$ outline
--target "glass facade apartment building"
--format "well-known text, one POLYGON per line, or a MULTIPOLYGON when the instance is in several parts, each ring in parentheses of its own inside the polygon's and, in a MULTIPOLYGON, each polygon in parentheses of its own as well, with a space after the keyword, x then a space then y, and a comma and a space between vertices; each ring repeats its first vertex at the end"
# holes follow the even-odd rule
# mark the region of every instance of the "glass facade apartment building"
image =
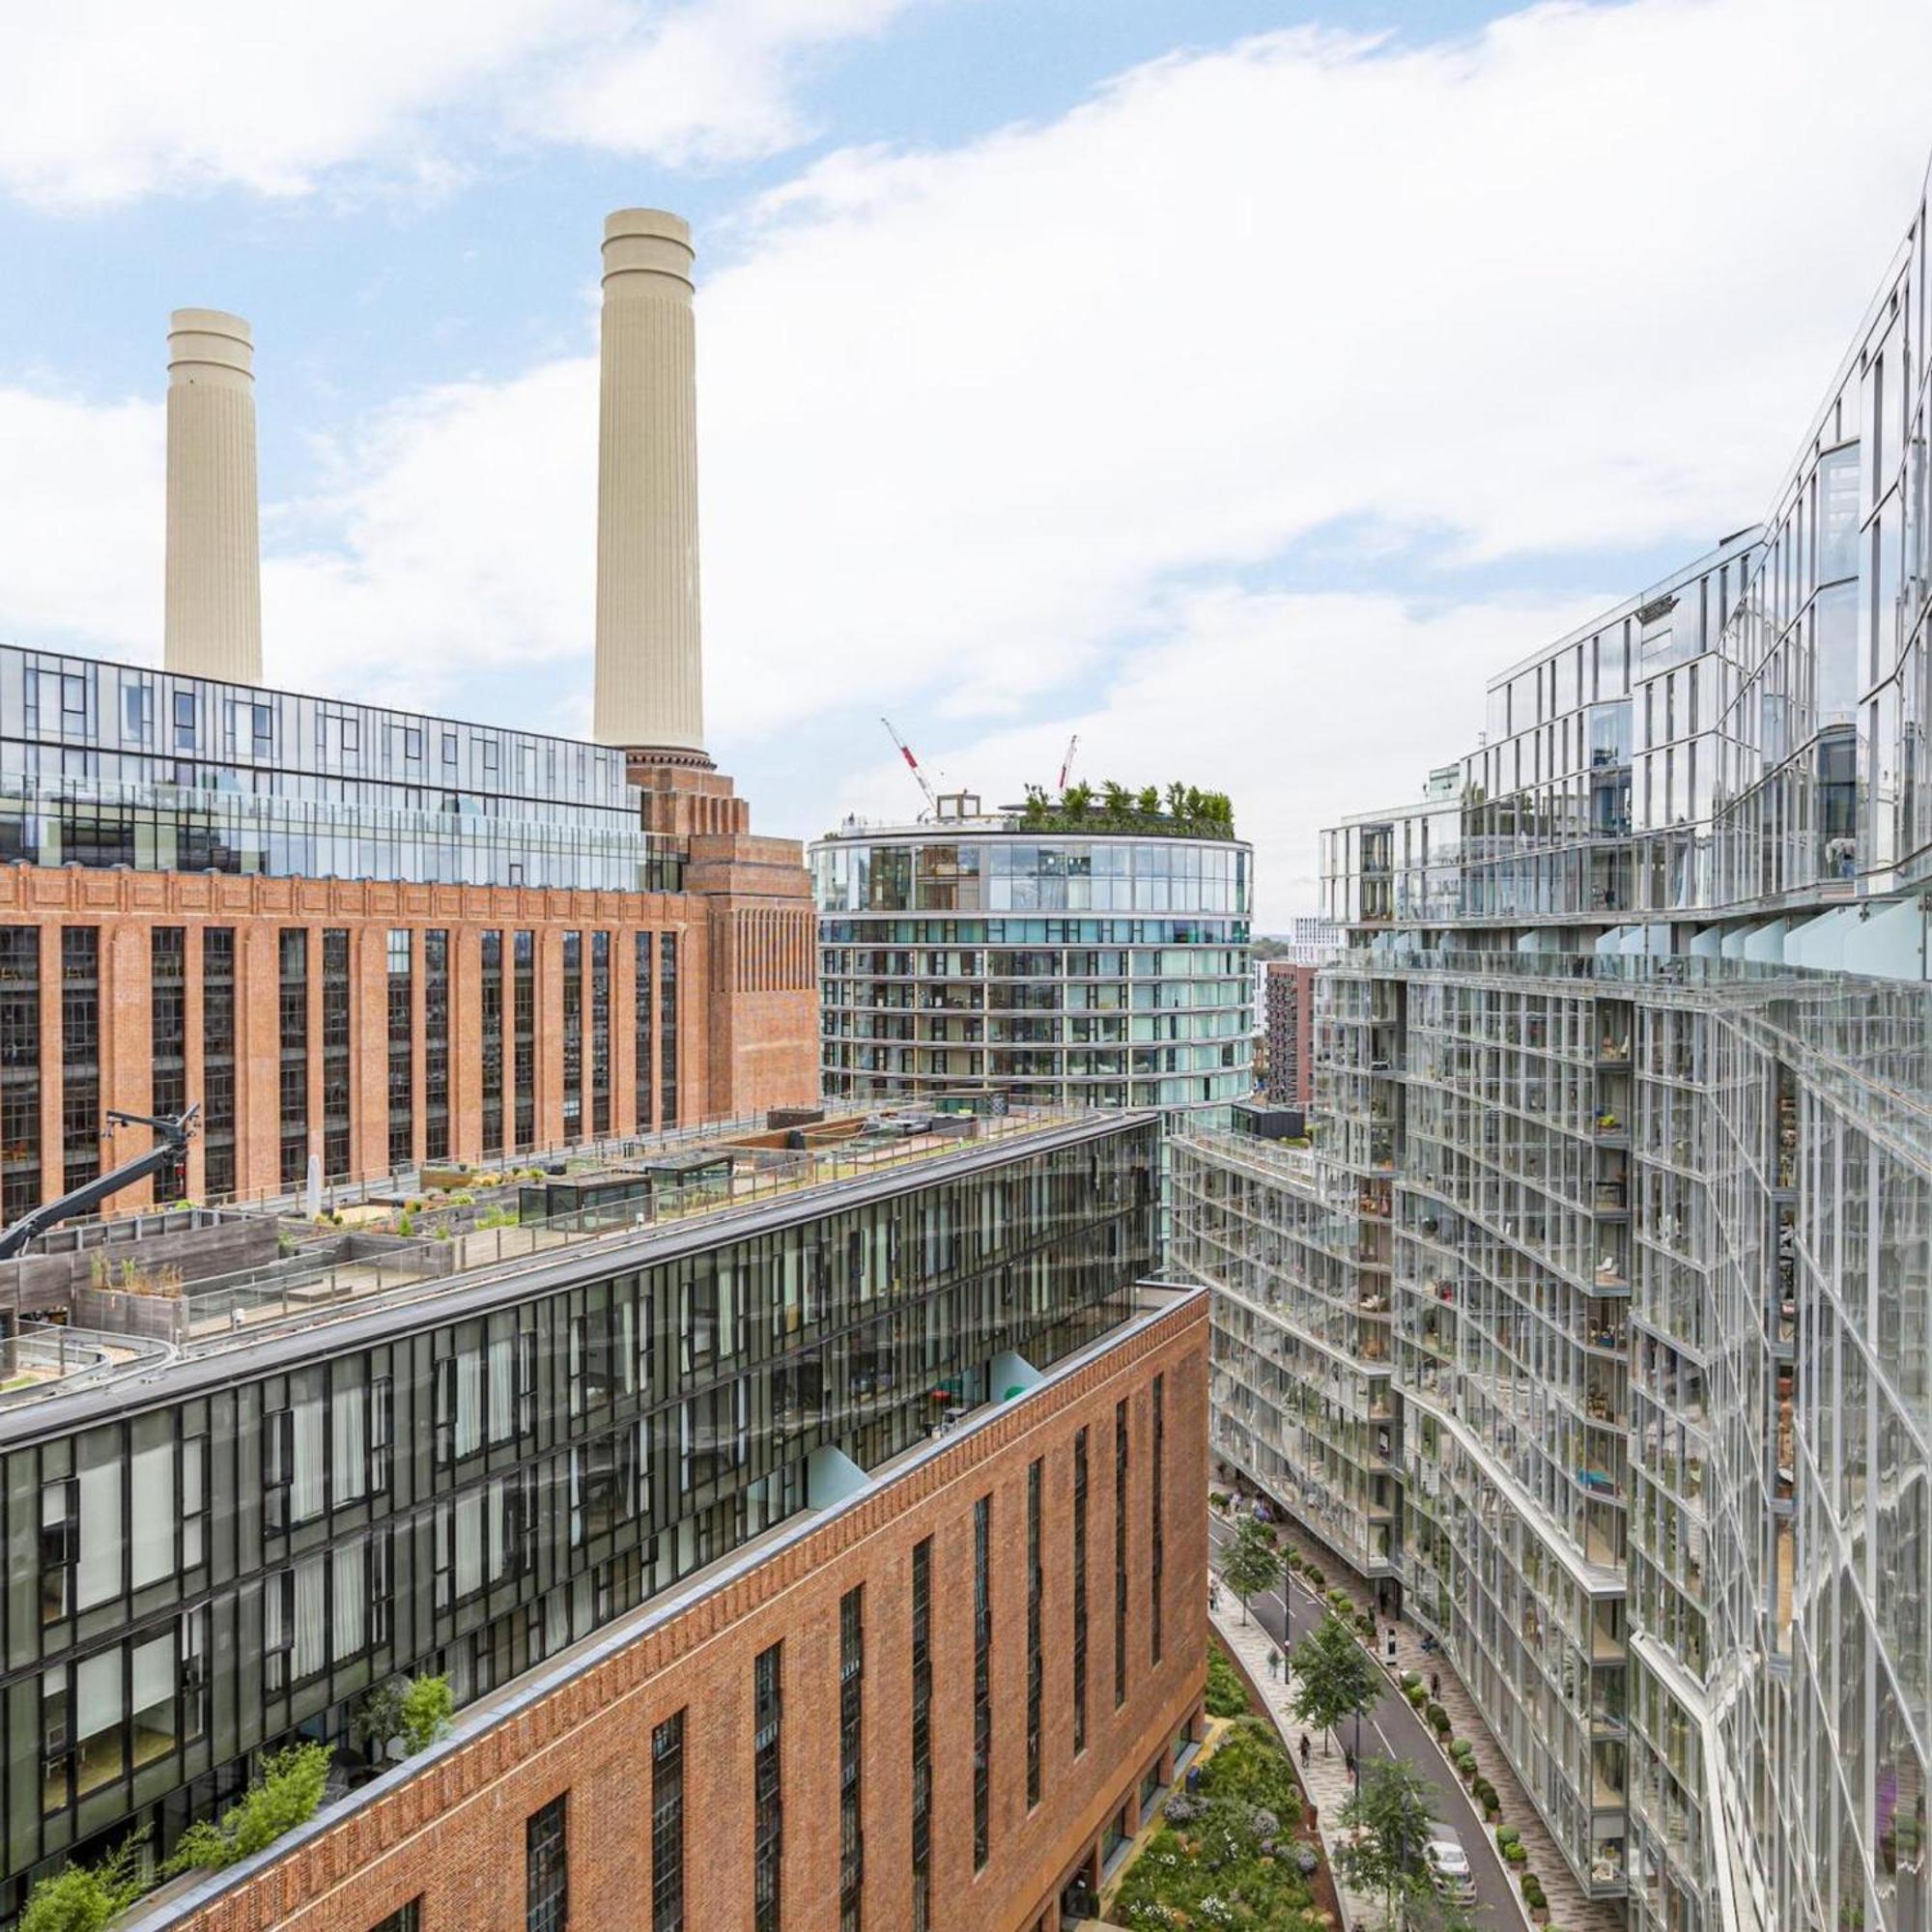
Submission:
POLYGON ((1015 813, 941 819, 894 830, 854 824, 809 848, 819 934, 823 1084, 828 1094, 858 1099, 994 1091, 1024 1099, 1191 1109, 1224 1107, 1252 1087, 1252 988, 1247 960, 1252 885, 1252 848, 1235 839, 1029 830, 1015 813))
POLYGON ((1649 1929, 1928 1926, 1926 1769, 1932 1737, 1928 1446, 1932 1430, 1932 1002, 1926 946, 1932 811, 1924 781, 1932 670, 1926 212, 1921 208, 1764 522, 1495 679, 1481 745, 1404 809, 1353 815, 1323 836, 1326 905, 1352 942, 1319 985, 1316 1149, 1307 1157, 1192 1129, 1175 1156, 1177 1260, 1214 1290, 1214 1443, 1437 1635, 1583 1886, 1649 1929))
POLYGON ((146 1822, 156 1853, 238 1793, 260 1751, 299 1734, 352 1747, 351 1716, 360 1695, 403 1670, 443 1673, 467 1708, 815 1503, 823 1462, 854 1479, 926 1441, 940 1409, 966 1410, 1084 1348, 1130 1316, 1155 1260, 1157 1122, 1145 1114, 1062 1122, 939 1153, 888 1174, 575 1246, 537 1267, 489 1265, 455 1273, 429 1293, 381 1293, 137 1361, 125 1376, 0 1411, 11 1562, 1 1613, 6 1870, 0 1911, 17 1911, 29 1880, 146 1822))

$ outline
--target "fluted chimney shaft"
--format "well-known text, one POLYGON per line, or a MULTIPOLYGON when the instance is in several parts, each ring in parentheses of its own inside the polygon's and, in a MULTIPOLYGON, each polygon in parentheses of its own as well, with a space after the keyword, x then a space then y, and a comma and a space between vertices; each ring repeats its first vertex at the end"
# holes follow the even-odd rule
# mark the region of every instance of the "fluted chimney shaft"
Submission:
POLYGON ((258 685, 263 681, 262 660, 257 456, 251 332, 245 320, 217 311, 183 308, 170 318, 167 413, 164 666, 171 670, 258 685))
POLYGON ((703 752, 692 248, 688 224, 677 216, 654 210, 624 210, 607 218, 603 256, 596 649, 593 735, 601 742, 637 751, 668 753, 670 762, 709 765, 703 752))

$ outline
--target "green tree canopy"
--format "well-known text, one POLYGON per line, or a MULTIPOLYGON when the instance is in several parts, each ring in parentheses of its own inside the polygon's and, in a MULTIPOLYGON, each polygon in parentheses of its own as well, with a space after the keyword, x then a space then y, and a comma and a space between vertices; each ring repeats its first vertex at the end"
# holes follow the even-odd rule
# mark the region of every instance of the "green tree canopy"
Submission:
POLYGON ((1282 1562, 1269 1535, 1261 1525, 1251 1521, 1243 1524, 1233 1543, 1224 1550, 1221 1560, 1222 1577, 1241 1602, 1245 1624, 1249 1599, 1275 1586, 1282 1574, 1282 1562))
POLYGON ((1328 1732, 1346 1720, 1372 1708, 1381 1688, 1378 1670, 1348 1623, 1331 1610, 1317 1628, 1295 1644, 1289 1661, 1298 1682, 1292 1710, 1298 1720, 1316 1727, 1322 1732, 1324 1755, 1328 1752, 1328 1732))
POLYGON ((1434 1822, 1431 1786, 1418 1769, 1403 1760, 1378 1759, 1362 1767, 1360 1788, 1344 1805, 1339 1817, 1347 1834, 1334 1859, 1343 1877, 1358 1890, 1377 1894, 1383 1900, 1386 1922, 1394 1926, 1399 1904, 1435 1894, 1426 1850, 1434 1822))

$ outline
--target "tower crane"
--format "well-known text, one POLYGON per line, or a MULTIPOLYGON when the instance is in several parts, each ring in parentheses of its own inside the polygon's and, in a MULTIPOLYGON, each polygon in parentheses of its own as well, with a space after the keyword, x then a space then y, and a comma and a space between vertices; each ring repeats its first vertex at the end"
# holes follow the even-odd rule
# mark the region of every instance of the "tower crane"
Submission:
POLYGON ((1058 790, 1064 795, 1068 785, 1080 738, 1076 732, 1070 737, 1059 774, 1058 790))
POLYGON ((881 716, 881 723, 912 772, 930 809, 936 813, 937 802, 933 789, 911 750, 887 718, 881 716))

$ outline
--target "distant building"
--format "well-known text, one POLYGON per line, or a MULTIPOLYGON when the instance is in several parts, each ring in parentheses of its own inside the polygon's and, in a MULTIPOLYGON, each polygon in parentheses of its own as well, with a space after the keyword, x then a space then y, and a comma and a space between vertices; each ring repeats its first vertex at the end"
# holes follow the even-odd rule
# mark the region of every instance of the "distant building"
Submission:
POLYGON ((889 828, 852 822, 810 847, 819 928, 823 1087, 829 1095, 862 1100, 990 1091, 1022 1099, 1174 1108, 1224 1108, 1250 1091, 1252 1009, 1247 959, 1253 855, 1249 844, 1153 813, 1131 829, 1068 830, 958 795, 940 800, 940 817, 889 828))
POLYGON ((1264 983, 1263 1035, 1265 1044, 1265 1073, 1261 1092, 1273 1104, 1306 1110, 1313 1097, 1314 1016, 1317 966, 1278 959, 1261 962, 1260 971, 1264 983))

